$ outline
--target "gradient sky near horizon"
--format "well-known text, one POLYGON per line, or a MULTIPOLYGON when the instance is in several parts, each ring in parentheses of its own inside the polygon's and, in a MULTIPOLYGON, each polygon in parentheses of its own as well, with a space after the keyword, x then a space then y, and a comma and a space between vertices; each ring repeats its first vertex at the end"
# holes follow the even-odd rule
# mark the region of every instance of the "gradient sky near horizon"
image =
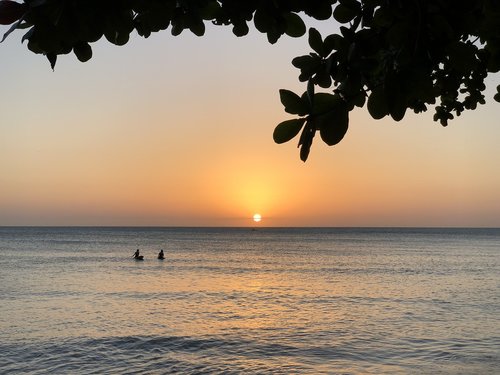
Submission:
POLYGON ((273 142, 272 133, 276 124, 292 117, 285 113, 279 99, 278 89, 286 88, 302 94, 306 86, 298 81, 298 71, 290 64, 293 57, 308 53, 307 37, 296 39, 284 37, 271 46, 264 35, 254 32, 243 38, 236 38, 229 28, 209 26, 205 37, 199 38, 186 31, 176 38, 168 31, 156 34, 147 39, 134 36, 126 46, 116 47, 103 40, 93 44, 94 56, 88 63, 79 63, 73 54, 60 57, 53 72, 44 56, 32 54, 20 41, 23 31, 13 32, 0 47, 1 68, 0 119, 0 225, 143 225, 166 226, 252 226, 254 213, 262 214, 261 226, 500 226, 500 105, 492 99, 499 76, 488 77, 487 104, 454 120, 446 129, 432 120, 432 110, 423 115, 409 114, 398 124, 391 119, 373 120, 363 108, 351 114, 349 131, 343 141, 335 147, 328 147, 316 137, 308 162, 301 163, 295 140, 280 146, 273 142))

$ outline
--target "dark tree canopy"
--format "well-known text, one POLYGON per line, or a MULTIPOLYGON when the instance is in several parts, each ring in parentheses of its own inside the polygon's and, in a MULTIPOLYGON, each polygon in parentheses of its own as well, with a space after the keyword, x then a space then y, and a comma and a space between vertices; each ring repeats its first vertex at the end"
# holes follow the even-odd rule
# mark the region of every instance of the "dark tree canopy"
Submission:
MULTIPOLYGON (((475 110, 478 104, 484 104, 485 79, 489 73, 497 73, 500 69, 500 0, 198 0, 26 0, 22 3, 0 0, 0 24, 11 25, 4 38, 16 29, 27 29, 22 40, 32 52, 45 55, 54 69, 58 55, 73 53, 83 63, 92 57, 91 44, 103 37, 115 45, 125 45, 133 31, 144 37, 168 28, 174 36, 186 29, 199 36, 205 33, 205 22, 230 26, 234 35, 243 36, 249 32, 248 22, 253 22, 258 31, 266 34, 269 42, 274 43, 284 34, 297 38, 307 33, 311 54, 294 58, 292 64, 300 70, 299 80, 307 83, 305 92, 299 95, 288 90, 280 90, 280 98, 287 113, 299 116, 281 123, 274 130, 274 140, 278 143, 287 142, 299 134, 300 158, 306 161, 317 130, 325 144, 335 145, 343 138, 348 128, 350 110, 365 106, 374 120, 389 116, 399 122, 408 109, 418 113, 426 111, 430 104, 435 109, 434 119, 443 125, 466 110, 475 110), (322 35, 313 28, 307 29, 302 17, 303 13, 320 21, 341 23, 340 34, 322 35)), ((494 99, 500 103, 500 84, 494 99)))

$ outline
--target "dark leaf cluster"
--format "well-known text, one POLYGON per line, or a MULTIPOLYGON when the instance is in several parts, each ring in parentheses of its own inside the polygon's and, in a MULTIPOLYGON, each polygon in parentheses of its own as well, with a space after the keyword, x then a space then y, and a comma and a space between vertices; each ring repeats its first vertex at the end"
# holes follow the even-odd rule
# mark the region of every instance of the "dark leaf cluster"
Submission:
POLYGON ((241 36, 246 35, 249 30, 248 23, 252 21, 259 31, 266 34, 269 42, 274 43, 284 34, 295 37, 305 35, 306 25, 297 12, 302 12, 319 19, 328 19, 331 15, 331 5, 336 1, 277 0, 273 1, 253 0, 240 1, 228 0, 41 0, 25 0, 23 4, 8 0, 0 0, 0 23, 9 24, 16 22, 8 33, 15 29, 29 29, 21 39, 28 42, 28 48, 33 52, 45 55, 54 68, 57 56, 73 52, 80 61, 87 61, 93 56, 90 44, 104 37, 113 44, 122 45, 127 43, 133 30, 143 37, 148 37, 153 33, 169 28, 174 37, 187 29, 199 37, 205 34, 205 22, 211 22, 218 25, 232 25, 234 35, 241 36))
MULTIPOLYGON (((374 120, 390 116, 396 121, 402 120, 409 109, 419 114, 431 106, 435 109, 434 119, 443 125, 466 110, 473 110, 484 103, 485 77, 500 70, 500 0, 244 0, 26 0, 22 3, 8 0, 0 0, 0 24, 12 25, 3 38, 16 29, 26 29, 23 39, 32 52, 45 55, 54 69, 58 56, 73 52, 82 63, 92 57, 92 44, 103 37, 113 44, 122 45, 128 42, 132 31, 144 37, 168 28, 173 36, 188 30, 198 36, 204 35, 206 23, 230 26, 237 37, 246 35, 252 22, 258 31, 265 34, 271 44, 284 35, 299 37, 307 33, 311 53, 293 59, 292 64, 300 70, 299 80, 307 83, 307 90, 300 96, 288 90, 280 90, 280 98, 286 112, 299 117, 279 123, 273 136, 277 143, 286 142, 298 135, 301 160, 307 160, 316 131, 327 145, 335 145, 343 138, 348 128, 350 110, 366 106, 374 120), (312 28, 307 31, 303 15, 341 25, 340 32, 324 36, 312 28)), ((500 102, 500 85, 494 99, 500 102)))
MULTIPOLYGON (((500 2, 492 0, 469 1, 465 0, 414 0, 410 1, 388 0, 339 0, 331 16, 341 25, 340 33, 328 35, 323 38, 317 30, 309 29, 309 44, 312 50, 310 54, 295 58, 291 63, 300 70, 299 80, 326 89, 334 89, 330 94, 332 103, 342 101, 348 113, 355 107, 366 107, 374 120, 390 116, 396 121, 402 120, 409 109, 416 113, 425 112, 430 104, 435 109, 434 120, 446 126, 448 121, 461 114, 465 110, 474 110, 480 104, 484 104, 485 79, 489 73, 497 73, 500 69, 500 2)), ((329 119, 332 128, 346 121, 343 113, 329 119)), ((306 126, 301 131, 309 138, 310 129, 306 126)), ((500 101, 500 85, 494 99, 500 101)), ((282 140, 275 134, 275 141, 282 140)), ((278 128, 283 129, 285 125, 281 123, 278 128)))

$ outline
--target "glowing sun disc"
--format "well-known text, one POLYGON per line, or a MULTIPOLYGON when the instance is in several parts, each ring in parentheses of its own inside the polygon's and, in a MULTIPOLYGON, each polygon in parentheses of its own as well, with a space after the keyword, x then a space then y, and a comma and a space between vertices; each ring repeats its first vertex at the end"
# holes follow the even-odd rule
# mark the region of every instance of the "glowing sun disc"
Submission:
POLYGON ((253 220, 256 222, 260 222, 262 218, 260 214, 257 213, 253 215, 253 220))

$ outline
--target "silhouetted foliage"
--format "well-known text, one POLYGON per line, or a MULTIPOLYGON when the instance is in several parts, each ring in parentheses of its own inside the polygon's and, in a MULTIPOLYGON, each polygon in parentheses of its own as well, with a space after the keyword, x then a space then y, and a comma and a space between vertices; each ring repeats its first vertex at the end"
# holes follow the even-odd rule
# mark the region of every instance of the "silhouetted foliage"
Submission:
MULTIPOLYGON (((279 123, 273 136, 277 143, 286 142, 301 133, 299 143, 301 160, 306 160, 317 130, 325 144, 335 145, 343 138, 348 128, 350 110, 365 106, 374 120, 389 116, 398 121, 403 119, 408 108, 417 113, 426 111, 429 104, 435 107, 434 120, 446 126, 451 119, 484 103, 485 77, 500 70, 500 1, 495 0, 190 0, 27 0, 22 3, 0 0, 0 24, 13 24, 4 37, 16 29, 29 29, 22 38, 32 52, 44 54, 54 69, 58 55, 74 52, 79 61, 88 61, 92 56, 91 44, 103 36, 113 44, 122 45, 128 42, 130 33, 134 31, 147 38, 151 33, 170 28, 172 35, 178 35, 186 29, 201 37, 204 33, 206 21, 219 25, 230 25, 236 36, 247 35, 251 20, 259 32, 266 34, 269 42, 274 44, 284 33, 295 38, 307 34, 306 26, 300 15, 305 14, 315 19, 341 23, 340 33, 324 36, 312 27, 308 32, 308 41, 312 50, 310 54, 293 59, 292 64, 300 70, 299 80, 307 83, 307 90, 300 96, 288 90, 280 90, 280 97, 286 112, 300 117, 279 123), (331 90, 327 92, 315 92, 317 87, 331 90)), ((500 101, 500 85, 494 100, 500 101)))

